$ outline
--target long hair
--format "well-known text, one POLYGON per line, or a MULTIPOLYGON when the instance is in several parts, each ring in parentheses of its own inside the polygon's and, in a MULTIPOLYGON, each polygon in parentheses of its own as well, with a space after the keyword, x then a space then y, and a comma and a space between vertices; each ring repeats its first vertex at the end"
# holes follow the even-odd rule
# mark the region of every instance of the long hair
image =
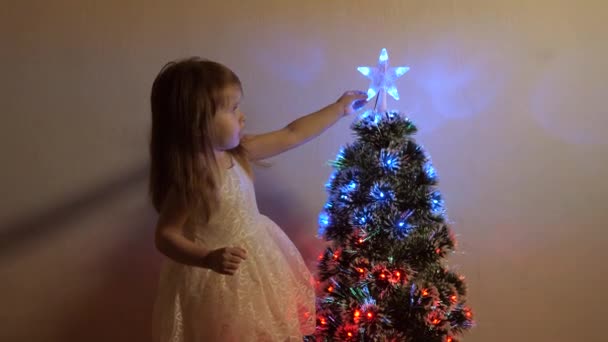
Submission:
MULTIPOLYGON (((235 85, 242 89, 241 82, 235 73, 220 63, 194 57, 170 62, 163 67, 153 82, 151 93, 151 105, 152 123, 149 150, 151 162, 149 184, 149 193, 153 206, 159 213, 170 188, 174 187, 176 192, 190 208, 202 211, 203 217, 208 222, 211 212, 216 208, 218 201, 217 197, 220 169, 216 160, 212 143, 213 131, 213 118, 218 110, 227 104, 222 92, 226 87, 235 85)), ((251 169, 245 149, 240 145, 228 152, 251 174, 251 169)))

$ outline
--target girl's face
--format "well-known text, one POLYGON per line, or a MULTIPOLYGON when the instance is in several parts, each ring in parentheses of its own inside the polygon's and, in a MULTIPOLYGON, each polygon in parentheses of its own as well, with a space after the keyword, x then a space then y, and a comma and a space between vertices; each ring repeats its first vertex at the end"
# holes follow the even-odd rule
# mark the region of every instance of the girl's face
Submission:
POLYGON ((215 149, 221 151, 229 150, 238 146, 242 135, 242 131, 244 127, 245 117, 240 108, 240 102, 242 94, 240 89, 237 85, 227 87, 224 91, 224 95, 227 99, 226 106, 220 108, 213 119, 214 135, 213 144, 215 149))

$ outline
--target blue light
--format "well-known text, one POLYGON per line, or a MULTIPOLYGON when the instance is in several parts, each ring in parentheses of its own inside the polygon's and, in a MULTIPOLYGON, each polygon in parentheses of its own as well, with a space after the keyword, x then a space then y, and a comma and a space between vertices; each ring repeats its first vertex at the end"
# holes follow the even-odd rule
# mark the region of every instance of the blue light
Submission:
POLYGON ((380 63, 381 62, 385 62, 388 61, 388 54, 386 48, 383 48, 381 51, 379 58, 380 63))
POLYGON ((369 293, 369 291, 367 287, 365 287, 365 294, 366 296, 364 298, 361 306, 364 311, 366 311, 368 307, 372 307, 376 306, 376 301, 369 293))
POLYGON ((399 100, 399 96, 397 88, 394 85, 389 87, 388 86, 387 93, 390 95, 396 100, 399 100))
POLYGON ((396 68, 395 69, 395 73, 397 77, 401 77, 402 76, 409 71, 410 68, 408 67, 398 67, 396 68))
POLYGON ((443 215, 445 210, 444 209, 444 202, 439 191, 436 191, 431 194, 430 204, 432 213, 435 215, 443 215))
POLYGON ((376 200, 379 201, 383 202, 393 197, 393 195, 392 191, 384 186, 381 186, 377 184, 375 185, 374 185, 370 193, 371 197, 376 200))
POLYGON ((382 167, 387 170, 392 171, 396 171, 400 166, 400 160, 397 154, 393 152, 385 150, 380 151, 380 162, 382 167))
POLYGON ((365 76, 369 76, 369 75, 371 71, 372 70, 368 67, 358 67, 358 71, 365 76))
MULTIPOLYGON (((344 202, 351 203, 352 201, 351 195, 356 189, 358 185, 356 181, 355 180, 351 180, 348 184, 344 185, 339 188, 338 198, 342 200, 344 202)), ((344 204, 346 203, 342 203, 340 204, 344 204)))
POLYGON ((363 120, 367 118, 371 115, 372 111, 371 110, 367 110, 365 111, 361 114, 360 114, 358 118, 359 120, 363 120))
POLYGON ((429 179, 431 180, 435 180, 437 176, 436 171, 431 162, 430 161, 426 163, 424 167, 424 171, 429 179))
POLYGON ((436 176, 436 172, 433 166, 430 166, 427 172, 427 173, 431 178, 435 178, 436 176))
POLYGON ((337 170, 334 170, 330 176, 328 180, 325 185, 325 188, 329 190, 331 188, 331 184, 336 177, 337 173, 337 170))
POLYGON ((396 226, 397 226, 397 231, 400 233, 397 235, 403 237, 407 235, 411 229, 411 225, 403 221, 399 221, 396 226))
POLYGON ((388 55, 387 51, 384 47, 380 53, 377 67, 358 67, 357 70, 362 74, 371 80, 368 92, 368 101, 376 95, 377 95, 380 90, 383 90, 393 97, 397 101, 399 97, 397 89, 394 85, 395 80, 405 74, 409 69, 409 67, 404 66, 389 68, 388 65, 388 55))
POLYGON ((330 218, 327 213, 324 211, 320 213, 318 221, 319 225, 318 230, 318 236, 322 236, 325 234, 327 226, 328 226, 330 222, 330 218))
MULTIPOLYGON (((366 122, 369 118, 375 126, 376 125, 381 121, 383 115, 379 115, 376 111, 367 110, 358 116, 357 121, 359 122, 363 122, 368 123, 366 122)), ((375 91, 373 89, 369 89, 371 90, 368 90, 368 97, 372 97, 376 95, 375 91)))
POLYGON ((330 219, 327 213, 323 211, 319 216, 319 225, 325 227, 329 225, 330 219))
POLYGON ((402 213, 396 217, 395 218, 393 222, 395 222, 396 230, 398 232, 397 236, 401 238, 402 237, 404 237, 409 234, 412 229, 413 229, 413 225, 409 222, 409 219, 414 212, 413 210, 406 210, 408 211, 402 213))
POLYGON ((339 160, 344 158, 345 147, 341 147, 336 157, 336 160, 339 160))
POLYGON ((367 92, 368 98, 367 98, 368 100, 372 98, 377 94, 377 90, 370 87, 367 92))
POLYGON ((381 116, 377 114, 374 115, 374 119, 373 121, 374 125, 376 125, 380 122, 381 118, 381 116))
POLYGON ((369 213, 366 208, 359 208, 354 212, 354 216, 353 216, 355 224, 364 225, 369 222, 369 213))
POLYGON ((357 188, 357 184, 354 180, 352 181, 347 185, 347 189, 351 191, 355 190, 357 188))

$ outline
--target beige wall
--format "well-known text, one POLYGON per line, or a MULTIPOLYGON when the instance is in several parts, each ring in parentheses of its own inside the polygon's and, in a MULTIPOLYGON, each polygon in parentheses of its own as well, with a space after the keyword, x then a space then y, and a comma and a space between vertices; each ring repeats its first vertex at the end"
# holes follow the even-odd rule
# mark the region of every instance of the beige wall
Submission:
MULTIPOLYGON (((2 106, 0 200, 0 341, 146 341, 160 257, 151 244, 155 215, 146 202, 148 98, 151 81, 164 62, 181 56, 198 55, 225 62, 242 77, 246 94, 244 109, 249 115, 250 133, 278 128, 299 116, 335 100, 347 88, 366 88, 367 80, 356 72, 356 66, 374 64, 381 47, 387 47, 393 64, 407 64, 413 69, 397 82, 403 99, 388 106, 409 112, 420 128, 419 141, 430 151, 442 181, 441 186, 462 250, 450 260, 468 277, 471 304, 476 312, 479 326, 467 336, 466 341, 605 342, 606 273, 607 210, 608 124, 604 83, 608 80, 607 5, 604 1, 507 0, 413 1, 313 1, 62 1, 5 1, 0 12, 0 102, 2 106)), ((262 210, 281 224, 311 262, 322 244, 314 238, 317 214, 326 197, 322 187, 331 170, 325 164, 351 136, 346 119, 315 141, 273 160, 273 168, 258 171, 258 196, 262 210)))

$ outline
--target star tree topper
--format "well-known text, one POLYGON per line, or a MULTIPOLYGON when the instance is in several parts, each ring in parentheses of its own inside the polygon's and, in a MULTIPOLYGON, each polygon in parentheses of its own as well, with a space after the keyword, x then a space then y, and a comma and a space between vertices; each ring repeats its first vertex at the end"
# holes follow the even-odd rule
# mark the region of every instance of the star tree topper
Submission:
POLYGON ((404 66, 389 68, 388 63, 388 55, 387 51, 384 47, 380 53, 377 67, 370 67, 364 66, 358 67, 358 71, 370 79, 371 83, 367 92, 368 96, 367 101, 371 100, 374 96, 378 95, 377 104, 379 106, 378 111, 383 112, 387 110, 386 97, 387 93, 392 96, 395 100, 399 100, 399 96, 398 91, 394 83, 396 79, 404 75, 411 68, 404 66))

